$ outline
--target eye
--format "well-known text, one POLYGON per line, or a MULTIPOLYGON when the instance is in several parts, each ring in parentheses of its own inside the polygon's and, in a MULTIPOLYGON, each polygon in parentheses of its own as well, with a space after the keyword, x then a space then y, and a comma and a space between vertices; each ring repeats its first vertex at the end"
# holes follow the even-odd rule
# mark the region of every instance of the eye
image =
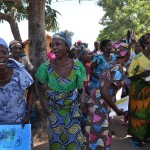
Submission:
POLYGON ((5 55, 9 54, 8 53, 8 51, 6 50, 2 50, 1 53, 5 55))
POLYGON ((56 46, 58 46, 56 47, 60 46, 64 44, 60 42, 56 42, 54 43, 50 43, 50 48, 52 48, 56 46))
POLYGON ((22 50, 22 47, 14 47, 11 49, 18 50, 22 50))

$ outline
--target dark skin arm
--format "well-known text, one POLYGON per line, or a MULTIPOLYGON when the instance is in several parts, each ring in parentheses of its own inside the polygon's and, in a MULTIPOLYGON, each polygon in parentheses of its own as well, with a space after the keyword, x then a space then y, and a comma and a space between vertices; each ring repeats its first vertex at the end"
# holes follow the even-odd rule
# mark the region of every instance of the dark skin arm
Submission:
POLYGON ((109 90, 112 85, 112 83, 108 82, 107 82, 101 90, 101 93, 105 101, 109 106, 110 107, 115 111, 118 116, 120 116, 124 114, 123 109, 118 109, 117 107, 113 102, 111 95, 109 94, 109 90))
POLYGON ((95 74, 94 69, 98 66, 97 62, 92 62, 90 66, 91 71, 91 75, 97 78, 98 80, 98 77, 96 73, 95 74))
POLYGON ((139 74, 136 74, 131 77, 128 77, 132 80, 137 80, 142 77, 148 77, 150 74, 150 70, 147 70, 139 74))
POLYGON ((29 114, 30 116, 30 111, 31 107, 34 97, 34 93, 35 87, 34 83, 28 87, 27 90, 27 110, 24 118, 22 122, 22 127, 24 127, 26 123, 27 125, 29 122, 30 117, 29 114))
POLYGON ((45 93, 46 89, 45 85, 40 83, 40 81, 36 80, 36 90, 41 103, 43 111, 44 114, 48 116, 50 115, 50 111, 48 107, 48 102, 46 100, 46 94, 45 93))
POLYGON ((85 112, 85 102, 86 94, 84 88, 84 87, 83 85, 81 89, 78 89, 79 98, 79 102, 80 106, 82 112, 85 112))

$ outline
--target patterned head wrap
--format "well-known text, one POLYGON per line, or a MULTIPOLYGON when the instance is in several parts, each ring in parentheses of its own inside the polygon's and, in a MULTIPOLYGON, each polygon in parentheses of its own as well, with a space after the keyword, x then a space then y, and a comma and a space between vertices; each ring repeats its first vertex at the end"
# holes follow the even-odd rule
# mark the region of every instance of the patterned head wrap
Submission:
POLYGON ((22 46, 20 42, 16 40, 12 40, 9 44, 9 48, 11 49, 15 46, 22 46))
POLYGON ((116 43, 112 46, 116 49, 118 49, 120 46, 128 48, 128 44, 126 43, 116 43))
POLYGON ((54 38, 58 38, 64 40, 62 41, 66 41, 65 42, 69 47, 70 48, 72 44, 72 39, 71 38, 74 34, 74 33, 67 30, 66 30, 64 31, 63 31, 56 33, 52 36, 52 40, 54 38))
POLYGON ((7 48, 7 49, 9 53, 9 48, 7 44, 4 39, 0 38, 0 45, 1 45, 7 48))
POLYGON ((122 57, 126 56, 129 52, 128 48, 128 44, 126 43, 120 42, 122 43, 114 43, 113 47, 118 50, 115 52, 116 57, 122 57), (119 49, 120 45, 121 46, 125 48, 124 50, 119 49))

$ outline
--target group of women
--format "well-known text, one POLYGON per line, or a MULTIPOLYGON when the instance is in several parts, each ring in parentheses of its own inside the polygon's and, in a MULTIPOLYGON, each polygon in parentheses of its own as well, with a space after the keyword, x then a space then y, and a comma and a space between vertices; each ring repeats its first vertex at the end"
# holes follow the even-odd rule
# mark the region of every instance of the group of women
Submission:
MULTIPOLYGON (((118 42, 114 48, 111 40, 105 40, 100 42, 100 53, 87 53, 85 49, 81 49, 77 59, 72 59, 70 53, 70 49, 72 45, 72 39, 73 33, 66 30, 53 34, 50 46, 51 50, 55 55, 55 59, 48 59, 40 65, 35 75, 35 83, 38 95, 44 112, 47 116, 48 120, 48 127, 49 149, 54 150, 60 149, 65 150, 71 150, 76 149, 80 150, 85 149, 98 150, 110 150, 111 140, 111 119, 109 116, 110 109, 113 109, 117 115, 124 115, 123 109, 118 109, 114 103, 116 100, 116 93, 123 85, 125 73, 123 67, 128 61, 130 57, 130 47, 126 43, 118 42)), ((29 113, 31 108, 33 96, 32 92, 34 88, 33 79, 22 64, 9 57, 9 48, 4 40, 0 37, 0 114, 2 114, 0 118, 0 124, 22 124, 24 125, 29 122, 29 113), (29 90, 27 99, 25 101, 24 90, 28 88, 29 90)), ((141 147, 143 141, 148 140, 150 133, 150 85, 146 77, 150 76, 150 34, 145 34, 140 38, 139 42, 142 47, 142 51, 133 58, 129 64, 128 76, 131 81, 129 92, 130 101, 129 102, 129 132, 132 136, 131 140, 132 144, 141 147)), ((21 45, 17 45, 16 50, 21 45)))

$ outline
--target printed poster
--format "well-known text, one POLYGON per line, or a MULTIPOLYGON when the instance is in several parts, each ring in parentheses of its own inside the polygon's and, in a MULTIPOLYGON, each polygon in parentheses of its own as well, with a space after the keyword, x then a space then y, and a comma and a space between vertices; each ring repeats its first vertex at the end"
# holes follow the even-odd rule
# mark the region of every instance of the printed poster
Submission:
POLYGON ((0 125, 0 150, 31 150, 31 124, 26 124, 23 129, 22 126, 23 125, 18 124, 20 125, 0 125))
MULTIPOLYGON (((122 108, 124 111, 128 111, 128 106, 129 96, 127 96, 123 98, 117 101, 116 101, 115 105, 120 109, 122 108)), ((109 116, 112 117, 112 116, 116 116, 116 115, 115 111, 111 109, 109 116)))

